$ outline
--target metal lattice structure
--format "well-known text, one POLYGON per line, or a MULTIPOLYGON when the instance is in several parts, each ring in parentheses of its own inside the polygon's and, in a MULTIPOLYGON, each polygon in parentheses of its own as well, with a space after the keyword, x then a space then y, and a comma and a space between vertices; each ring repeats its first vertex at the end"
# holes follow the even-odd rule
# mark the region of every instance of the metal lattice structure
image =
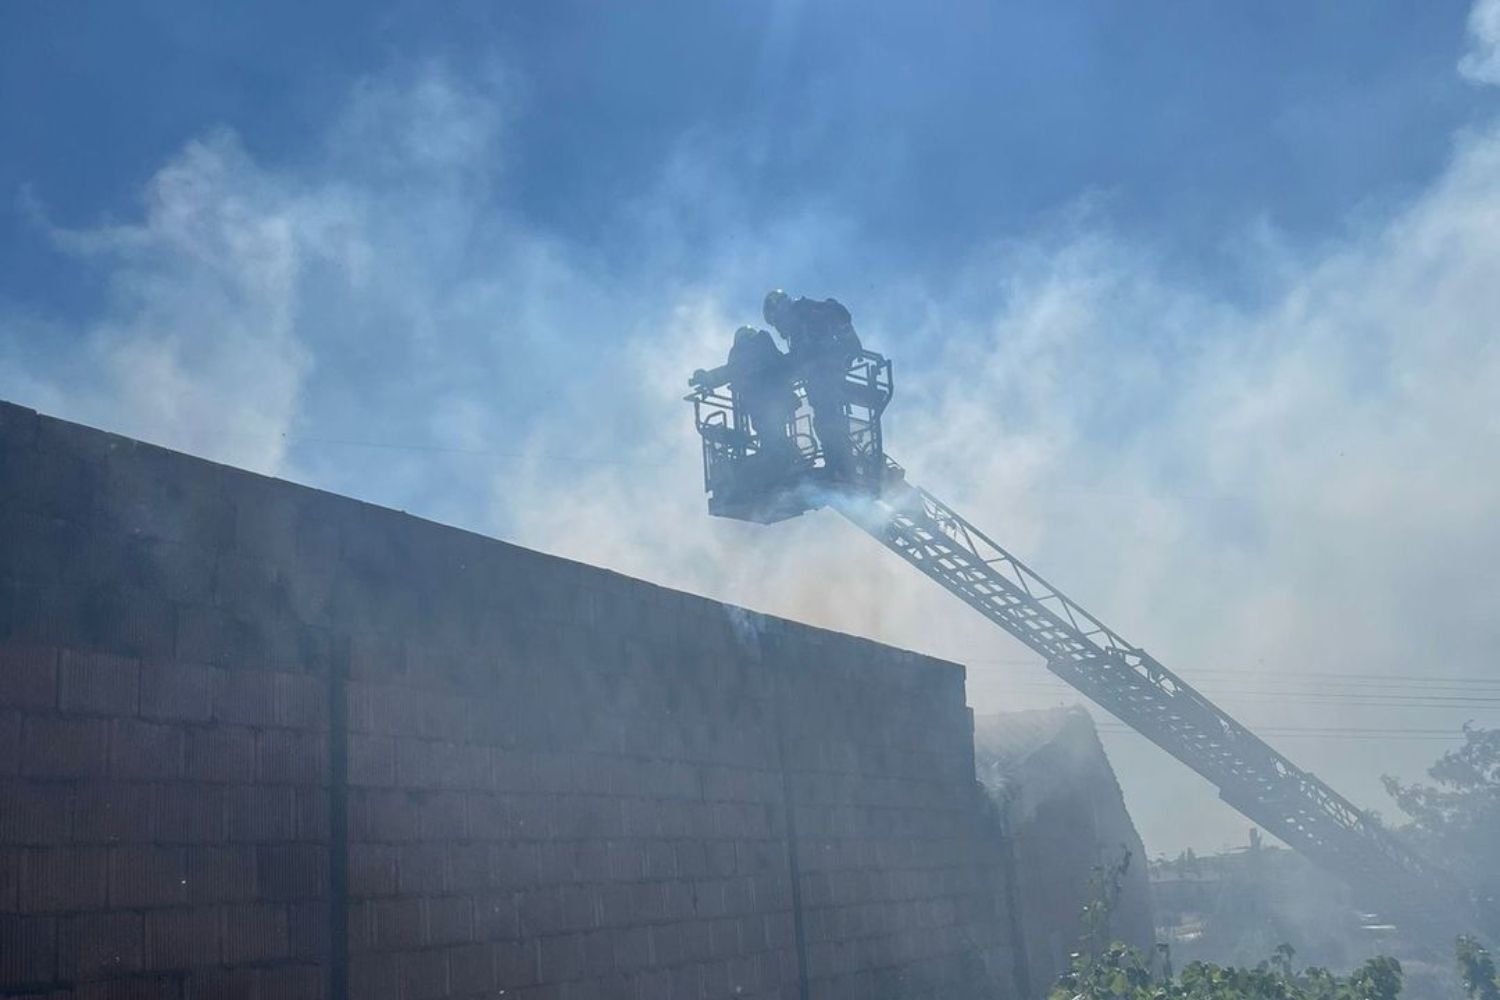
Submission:
POLYGON ((851 429, 867 442, 862 470, 855 481, 831 484, 824 480, 819 444, 797 420, 789 429, 800 456, 794 467, 768 474, 754 463, 760 449, 720 379, 701 382, 691 396, 704 444, 705 482, 713 514, 768 523, 828 505, 1045 659, 1047 669, 1213 784, 1228 805, 1351 884, 1364 905, 1398 917, 1420 937, 1438 943, 1470 928, 1476 912, 1467 894, 1442 871, 1314 775, 1301 769, 1140 648, 1134 646, 933 495, 907 482, 904 470, 885 455, 878 421, 892 393, 888 360, 866 352, 849 370, 851 429))
POLYGON ((1134 646, 933 495, 906 482, 902 468, 888 460, 888 481, 877 496, 842 495, 831 506, 900 556, 1044 658, 1049 670, 1216 786, 1223 801, 1355 887, 1364 902, 1420 927, 1423 937, 1448 938, 1468 927, 1471 906, 1466 894, 1440 870, 1315 776, 1301 769, 1140 648, 1134 646))
POLYGON ((843 381, 851 476, 838 484, 832 483, 824 451, 814 432, 805 379, 797 377, 790 386, 798 404, 783 432, 791 448, 771 449, 746 417, 727 366, 697 373, 692 381, 694 391, 684 398, 693 405, 696 425, 702 440, 705 490, 711 515, 770 524, 824 506, 834 487, 865 492, 877 491, 887 469, 880 418, 893 395, 890 361, 878 353, 862 350, 851 357, 843 381))

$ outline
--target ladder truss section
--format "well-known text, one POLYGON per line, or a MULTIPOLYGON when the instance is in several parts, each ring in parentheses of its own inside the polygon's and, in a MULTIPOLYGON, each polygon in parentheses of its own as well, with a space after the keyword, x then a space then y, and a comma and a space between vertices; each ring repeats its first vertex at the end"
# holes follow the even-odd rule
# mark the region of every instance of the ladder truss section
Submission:
POLYGON ((1131 644, 930 493, 907 483, 902 468, 888 460, 887 485, 878 498, 847 496, 834 502, 840 513, 1044 658, 1049 670, 1215 785, 1224 801, 1296 849, 1344 877, 1369 900, 1441 934, 1462 928, 1471 910, 1466 894, 1443 873, 1318 778, 1300 769, 1140 648, 1131 644))

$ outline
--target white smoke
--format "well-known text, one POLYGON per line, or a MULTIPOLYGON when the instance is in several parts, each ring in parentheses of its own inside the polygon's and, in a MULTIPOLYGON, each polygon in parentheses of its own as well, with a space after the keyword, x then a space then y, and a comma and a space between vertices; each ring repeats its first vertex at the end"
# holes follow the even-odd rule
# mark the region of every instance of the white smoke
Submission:
POLYGON ((1470 47, 1458 64, 1459 73, 1471 81, 1481 84, 1500 84, 1500 0, 1476 0, 1470 11, 1467 24, 1470 47))
MULTIPOLYGON (((1500 482, 1496 469, 1500 367, 1492 318, 1500 312, 1500 128, 1476 129, 1425 191, 1340 242, 1301 256, 1245 233, 1244 254, 1262 256, 1263 305, 1232 308, 1173 277, 1092 209, 984 252, 948 276, 910 275, 834 212, 753 216, 706 152, 684 143, 666 158, 660 183, 623 212, 641 252, 613 263, 520 223, 505 201, 509 95, 503 73, 476 86, 430 65, 362 83, 313 156, 268 167, 224 129, 189 144, 151 180, 138 221, 50 232, 59 251, 95 267, 111 288, 106 305, 77 329, 0 305, 0 396, 175 447, 439 518, 690 591, 969 662, 971 702, 983 712, 1054 703, 1034 658, 827 511, 768 528, 709 519, 703 508, 698 442, 682 397, 688 372, 722 359, 734 327, 753 321, 767 286, 845 299, 867 344, 896 358, 897 396, 887 424, 889 447, 914 476, 1189 680, 1201 669, 1496 673, 1500 482), (882 322, 893 315, 926 317, 912 328, 882 322)), ((1178 765, 1122 737, 1110 746, 1148 848, 1213 845, 1243 826, 1178 765)), ((1381 805, 1380 772, 1413 775, 1436 754, 1431 744, 1290 744, 1284 749, 1364 805, 1381 805)), ((1329 707, 1225 694, 1221 701, 1252 725, 1328 725, 1329 707)), ((1401 725, 1401 708, 1336 711, 1371 725, 1401 725)))

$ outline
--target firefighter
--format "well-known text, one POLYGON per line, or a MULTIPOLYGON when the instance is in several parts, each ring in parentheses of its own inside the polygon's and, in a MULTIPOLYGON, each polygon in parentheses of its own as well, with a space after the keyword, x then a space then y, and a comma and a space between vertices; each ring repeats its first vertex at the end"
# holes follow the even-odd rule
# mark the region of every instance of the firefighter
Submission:
POLYGON ((805 379, 808 400, 813 412, 813 428, 823 450, 826 467, 833 478, 849 478, 853 472, 853 455, 846 401, 846 375, 851 363, 862 348, 848 309, 834 299, 819 301, 804 298, 792 299, 780 289, 767 293, 763 306, 764 319, 786 340, 793 372, 805 379))
POLYGON ((761 452, 778 462, 790 460, 791 445, 787 428, 799 403, 792 386, 792 376, 788 356, 779 349, 768 331, 742 326, 736 331, 726 367, 737 405, 748 415, 754 433, 759 437, 761 452))

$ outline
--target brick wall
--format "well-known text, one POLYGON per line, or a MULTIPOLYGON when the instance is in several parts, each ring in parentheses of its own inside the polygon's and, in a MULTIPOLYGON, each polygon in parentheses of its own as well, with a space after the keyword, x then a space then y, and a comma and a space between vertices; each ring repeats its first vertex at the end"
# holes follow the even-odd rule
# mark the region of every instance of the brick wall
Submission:
POLYGON ((507 996, 523 1000, 974 997, 1011 995, 1009 921, 994 838, 977 805, 962 670, 899 651, 755 615, 381 509, 0 406, 0 996, 407 1000, 507 996))

